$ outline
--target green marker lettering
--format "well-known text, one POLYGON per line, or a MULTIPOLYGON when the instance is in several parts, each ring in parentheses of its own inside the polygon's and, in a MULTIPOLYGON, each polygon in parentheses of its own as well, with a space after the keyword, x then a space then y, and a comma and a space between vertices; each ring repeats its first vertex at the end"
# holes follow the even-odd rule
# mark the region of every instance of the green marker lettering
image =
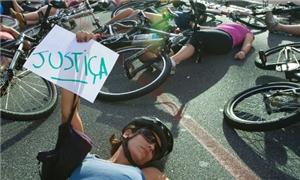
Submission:
POLYGON ((87 77, 88 73, 88 69, 87 60, 88 58, 86 54, 86 50, 83 51, 85 51, 84 60, 85 76, 86 75, 87 77))
POLYGON ((48 52, 50 51, 40 51, 42 52, 33 53, 33 55, 39 55, 40 56, 40 60, 42 61, 40 65, 32 64, 34 68, 38 68, 42 67, 45 61, 45 57, 44 57, 43 53, 48 52))
POLYGON ((69 62, 70 66, 65 68, 64 69, 64 70, 68 70, 72 68, 74 65, 72 58, 69 56, 69 52, 64 55, 64 56, 70 63, 69 62))
POLYGON ((93 80, 93 84, 95 84, 96 78, 96 76, 99 74, 95 74, 92 70, 90 66, 91 64, 91 60, 93 59, 97 59, 97 56, 93 56, 89 58, 89 64, 88 62, 89 66, 88 66, 90 73, 94 76, 93 80))
POLYGON ((58 50, 59 58, 59 63, 58 67, 55 67, 53 64, 51 58, 52 60, 51 56, 52 58, 52 54, 51 51, 48 57, 49 65, 54 69, 58 69, 62 66, 63 62, 63 54, 59 51, 58 50))
POLYGON ((100 70, 101 74, 100 72, 100 79, 102 79, 102 74, 105 74, 106 77, 108 74, 104 59, 105 58, 101 57, 100 70))
POLYGON ((72 53, 74 56, 74 60, 76 72, 79 72, 78 61, 78 56, 84 53, 80 52, 72 52, 72 53))

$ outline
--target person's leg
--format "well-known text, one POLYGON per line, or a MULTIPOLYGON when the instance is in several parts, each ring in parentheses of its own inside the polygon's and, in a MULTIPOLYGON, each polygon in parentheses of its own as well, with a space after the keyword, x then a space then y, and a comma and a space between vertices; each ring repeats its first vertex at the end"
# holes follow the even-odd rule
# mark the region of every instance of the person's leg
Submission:
POLYGON ((274 29, 274 30, 288 33, 289 34, 291 34, 296 36, 300 36, 300 24, 294 25, 290 25, 278 24, 274 29))
POLYGON ((195 47, 191 44, 186 44, 188 45, 183 46, 177 53, 170 57, 171 60, 176 63, 176 64, 171 63, 173 64, 174 67, 177 64, 179 64, 183 61, 189 59, 193 55, 195 51, 195 47))
MULTIPOLYGON (((42 16, 38 14, 43 14, 44 16, 48 7, 48 5, 46 5, 42 7, 39 10, 32 12, 24 14, 23 14, 26 21, 30 21, 39 22, 40 16, 42 16)), ((51 16, 55 14, 57 10, 56 8, 51 8, 49 15, 51 16)))
POLYGON ((272 13, 273 12, 267 12, 265 17, 265 21, 268 29, 270 32, 277 31, 288 33, 296 36, 300 36, 300 24, 294 25, 286 25, 278 23, 278 22, 274 17, 272 13))
POLYGON ((12 0, 13 7, 16 12, 23 12, 24 11, 22 7, 18 4, 17 0, 12 0))
MULTIPOLYGON (((48 5, 45 5, 38 10, 33 12, 23 14, 21 13, 16 12, 13 10, 11 10, 11 14, 17 19, 22 27, 25 27, 27 25, 33 25, 39 23, 42 15, 44 15, 48 7, 48 5)), ((50 12, 50 16, 55 14, 57 10, 56 8, 51 8, 50 12)))
POLYGON ((109 24, 122 19, 129 17, 137 13, 138 11, 131 8, 127 8, 125 9, 119 13, 115 16, 111 18, 112 19, 105 24, 109 24))
MULTIPOLYGON (((135 10, 131 8, 127 8, 125 9, 115 16, 109 21, 106 23, 108 24, 116 21, 119 20, 126 18, 129 18, 135 15, 141 11, 139 10, 135 10)), ((148 12, 146 12, 144 11, 145 16, 153 23, 159 22, 162 20, 162 16, 163 15, 154 13, 148 12)))

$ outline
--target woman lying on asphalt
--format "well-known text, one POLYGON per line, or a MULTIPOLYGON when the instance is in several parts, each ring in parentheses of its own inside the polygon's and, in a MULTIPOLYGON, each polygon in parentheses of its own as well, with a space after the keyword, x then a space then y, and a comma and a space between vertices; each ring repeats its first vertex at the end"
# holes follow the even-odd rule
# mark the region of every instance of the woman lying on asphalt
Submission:
POLYGON ((200 30, 194 32, 190 39, 188 43, 184 46, 175 54, 171 58, 172 63, 173 67, 185 60, 189 59, 194 53, 196 49, 202 51, 206 53, 218 55, 221 54, 225 54, 231 51, 235 47, 241 46, 240 50, 233 57, 240 60, 244 59, 252 47, 252 43, 254 39, 254 35, 248 28, 243 25, 236 23, 223 23, 215 27, 208 27, 208 28, 200 26, 200 30))
MULTIPOLYGON (((169 179, 161 171, 156 168, 151 166, 151 162, 159 160, 167 155, 172 151, 173 145, 173 137, 170 131, 161 121, 156 118, 148 117, 137 117, 122 129, 122 136, 118 139, 113 135, 110 140, 112 146, 111 153, 111 157, 107 160, 103 160, 92 154, 88 154, 81 164, 74 170, 69 179, 71 180, 92 179, 102 179, 121 180, 125 179, 140 180, 158 180, 169 179)), ((66 122, 72 110, 74 99, 74 94, 68 90, 62 89, 62 97, 61 101, 62 115, 62 123, 66 122)), ((81 132, 84 131, 82 120, 79 114, 79 106, 77 106, 71 123, 73 128, 81 132)))

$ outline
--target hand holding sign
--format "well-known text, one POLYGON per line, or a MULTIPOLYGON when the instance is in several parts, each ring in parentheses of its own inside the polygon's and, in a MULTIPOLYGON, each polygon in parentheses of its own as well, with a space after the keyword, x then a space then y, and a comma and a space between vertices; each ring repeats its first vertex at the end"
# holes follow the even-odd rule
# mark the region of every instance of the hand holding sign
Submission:
POLYGON ((35 49, 24 65, 24 67, 61 87, 67 89, 91 102, 93 102, 112 69, 118 57, 118 54, 93 40, 83 43, 78 43, 76 40, 75 34, 58 26, 55 26, 35 49))

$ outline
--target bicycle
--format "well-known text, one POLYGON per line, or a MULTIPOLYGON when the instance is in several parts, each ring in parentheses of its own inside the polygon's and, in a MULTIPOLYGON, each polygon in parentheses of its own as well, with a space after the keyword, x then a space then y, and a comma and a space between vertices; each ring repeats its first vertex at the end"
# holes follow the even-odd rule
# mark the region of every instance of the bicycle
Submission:
MULTIPOLYGON (((120 21, 110 25, 108 29, 113 30, 115 26, 129 25, 131 22, 131 28, 128 32, 115 34, 110 37, 100 41, 100 43, 112 49, 120 55, 110 74, 104 84, 98 95, 99 100, 114 101, 119 101, 137 98, 147 94, 151 92, 163 83, 167 78, 171 70, 171 62, 168 56, 168 49, 164 48, 164 44, 167 38, 158 37, 147 39, 138 39, 137 37, 142 34, 147 36, 147 32, 153 32, 165 34, 166 37, 168 33, 161 31, 145 27, 145 24, 138 24, 138 22, 130 20, 123 21, 120 21)), ((114 32, 109 32, 107 34, 114 34, 114 32)), ((141 12, 141 18, 144 17, 141 12)), ((142 22, 146 22, 146 20, 142 20, 142 22)))
POLYGON ((40 24, 36 25, 33 26, 25 30, 25 34, 32 37, 37 36, 42 37, 49 32, 54 25, 59 25, 65 28, 70 30, 74 28, 76 25, 73 21, 77 18, 83 17, 91 15, 92 19, 92 25, 98 28, 101 28, 101 25, 99 21, 94 14, 94 8, 100 7, 104 10, 107 5, 108 4, 104 1, 95 1, 91 4, 88 0, 84 0, 84 1, 77 5, 70 7, 67 8, 65 3, 63 2, 65 1, 59 1, 54 3, 53 1, 49 4, 47 8, 44 16, 40 24), (54 7, 60 11, 55 15, 51 16, 50 15, 50 10, 54 7), (66 26, 66 22, 71 22, 70 27, 66 26))
POLYGON ((15 29, 17 28, 19 24, 17 20, 9 16, 4 15, 0 15, 0 23, 8 27, 14 28, 15 29))
POLYGON ((250 131, 264 131, 277 129, 286 127, 292 124, 294 124, 300 121, 300 64, 300 58, 299 43, 295 43, 276 47, 268 50, 264 53, 260 52, 261 62, 258 67, 266 67, 264 69, 281 71, 285 72, 287 79, 292 79, 299 83, 287 82, 275 82, 262 85, 259 85, 243 91, 236 95, 227 102, 224 108, 224 113, 225 121, 234 128, 250 131), (286 55, 285 61, 280 60, 280 61, 269 63, 266 61, 272 60, 268 56, 272 56, 278 52, 280 57, 282 53, 286 55), (298 64, 297 68, 294 63, 298 64), (298 56, 295 55, 296 52, 298 56))
POLYGON ((1 48, 1 59, 6 58, 11 59, 9 66, 5 71, 0 74, 1 79, 0 84, 0 92, 1 116, 4 118, 16 120, 28 120, 39 119, 44 117, 50 114, 54 109, 57 102, 57 92, 56 88, 53 84, 28 70, 22 67, 26 59, 26 55, 23 48, 25 39, 34 42, 34 40, 22 33, 17 39, 15 45, 17 48, 15 52, 5 49, 1 48))
POLYGON ((169 76, 171 69, 171 62, 168 55, 170 51, 171 46, 179 44, 184 44, 192 34, 193 30, 186 31, 181 34, 176 34, 170 33, 156 29, 147 27, 148 22, 142 10, 138 15, 139 22, 132 20, 124 20, 116 22, 105 29, 111 30, 106 34, 114 34, 114 26, 131 26, 130 30, 124 33, 118 33, 100 41, 100 43, 112 49, 121 55, 120 56, 98 95, 98 98, 102 100, 113 101, 119 101, 137 98, 147 94, 151 92, 163 83, 169 76))
POLYGON ((194 16, 190 19, 199 19, 198 24, 201 25, 206 25, 216 21, 215 15, 209 12, 205 11, 206 10, 206 6, 200 2, 196 1, 189 0, 189 4, 184 1, 176 0, 148 0, 146 1, 131 1, 122 5, 114 10, 111 15, 111 17, 112 17, 116 16, 119 12, 127 8, 132 8, 135 10, 143 10, 147 12, 156 13, 164 13, 166 8, 170 8, 174 9, 173 11, 177 10, 180 11, 188 12, 194 16), (191 7, 191 3, 193 3, 194 9, 194 11, 191 7), (169 6, 172 5, 172 7, 169 6))
POLYGON ((159 13, 159 9, 161 9, 165 7, 166 6, 171 3, 171 1, 157 0, 148 0, 144 1, 131 1, 124 3, 112 11, 111 15, 111 19, 112 18, 118 14, 123 10, 127 8, 132 8, 136 10, 144 10, 155 13, 159 13))
POLYGON ((25 63, 26 59, 32 50, 45 36, 55 24, 59 24, 73 18, 92 12, 90 8, 88 11, 81 11, 86 8, 80 8, 73 14, 67 14, 67 15, 58 13, 56 16, 49 17, 50 8, 54 7, 60 9, 65 7, 63 3, 56 2, 49 4, 43 20, 41 24, 23 32, 16 40, 8 41, 1 44, 1 57, 10 60, 9 66, 1 75, 1 84, 0 88, 1 102, 1 115, 6 118, 17 120, 29 120, 38 119, 50 114, 53 111, 57 101, 57 91, 54 85, 51 83, 23 68, 23 64, 25 63), (32 49, 23 49, 25 40, 28 40, 31 44, 32 49), (28 36, 29 33, 32 36, 28 36))
MULTIPOLYGON (((237 21, 246 25, 253 28, 260 30, 266 30, 267 28, 264 19, 265 13, 271 10, 274 15, 282 16, 281 20, 283 23, 287 23, 289 24, 293 23, 296 19, 300 19, 300 15, 299 14, 300 10, 300 6, 293 3, 280 4, 272 5, 273 6, 267 8, 268 4, 254 5, 249 5, 245 7, 241 7, 236 5, 232 5, 229 3, 225 3, 224 6, 214 3, 206 3, 206 6, 212 9, 216 9, 222 11, 218 13, 227 15, 230 18, 234 21, 237 21), (288 22, 283 22, 286 21, 288 22)), ((212 14, 215 11, 211 11, 212 14)))

